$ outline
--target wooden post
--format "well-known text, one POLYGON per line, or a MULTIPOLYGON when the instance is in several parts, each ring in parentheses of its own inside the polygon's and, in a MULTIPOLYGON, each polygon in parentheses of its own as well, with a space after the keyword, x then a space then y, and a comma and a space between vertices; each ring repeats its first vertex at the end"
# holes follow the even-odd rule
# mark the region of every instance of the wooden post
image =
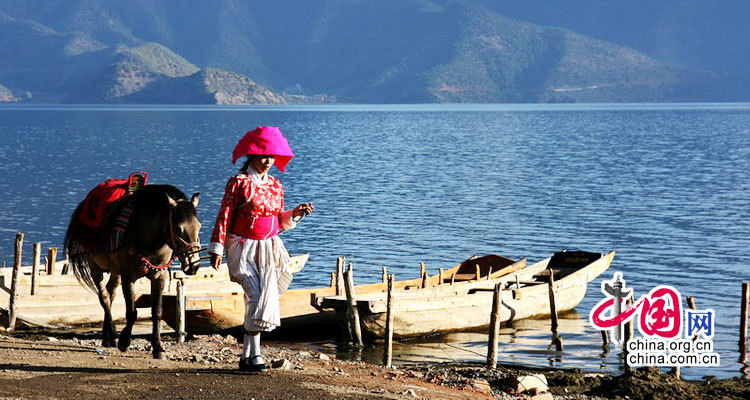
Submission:
POLYGON ((552 269, 549 269, 548 293, 549 297, 550 312, 552 324, 552 331, 556 334, 558 327, 558 317, 556 307, 554 288, 554 274, 552 269))
MULTIPOLYGON (((622 341, 622 352, 624 359, 624 370, 629 371, 632 369, 629 365, 627 361, 628 356, 629 352, 627 349, 627 342, 634 337, 634 319, 630 319, 625 325, 622 341)), ((631 295, 626 301, 626 309, 631 307, 633 303, 633 298, 631 295)))
POLYGON ((696 310, 696 306, 694 300, 695 299, 691 296, 687 296, 686 299, 688 305, 691 310, 696 310))
POLYGON ((486 280, 491 280, 492 271, 492 267, 490 266, 486 280))
MULTIPOLYGON (((686 299, 688 306, 691 310, 696 310, 696 305, 693 297, 689 296, 687 296, 686 299)), ((693 340, 697 340, 699 338, 700 334, 695 334, 693 338, 693 340)))
POLYGON ((186 300, 184 290, 184 284, 183 279, 177 279, 176 286, 176 306, 177 330, 178 342, 181 343, 185 342, 186 334, 185 328, 186 300))
POLYGON ((427 286, 427 275, 424 263, 422 262, 420 262, 420 270, 421 284, 421 288, 426 288, 427 286))
POLYGON ((479 281, 481 273, 481 270, 479 264, 476 264, 475 280, 479 281))
MULTIPOLYGON (((626 335, 626 339, 629 340, 635 337, 635 318, 634 318, 629 321, 627 325, 628 331, 625 335, 626 335)), ((629 308, 633 306, 633 297, 630 297, 625 304, 627 304, 627 308, 629 308)))
MULTIPOLYGON (((679 379, 681 375, 681 367, 679 366, 675 366, 671 368, 670 373, 674 376, 679 379)), ((688 306, 691 310, 696 310, 696 304, 695 306, 694 298, 690 296, 687 296, 686 299, 688 306)), ((693 340, 696 340, 699 336, 697 333, 693 338, 693 340)))
POLYGON ((57 252, 57 248, 52 247, 54 248, 49 248, 48 252, 47 267, 47 275, 54 275, 55 271, 57 252))
POLYGON ((561 336, 557 333, 553 333, 553 335, 552 339, 554 346, 555 344, 556 351, 560 352, 564 351, 564 348, 561 336))
POLYGON ((12 273, 11 286, 11 291, 9 301, 9 318, 8 331, 13 330, 15 327, 17 317, 16 312, 17 282, 22 260, 22 253, 24 234, 19 232, 16 237, 15 245, 14 262, 12 273))
MULTIPOLYGON (((631 318, 625 325, 623 341, 623 347, 627 348, 627 341, 633 339, 635 334, 635 318, 631 318)), ((634 301, 633 297, 629 297, 626 301, 626 309, 632 307, 634 301)))
POLYGON ((501 287, 499 283, 495 285, 494 290, 492 308, 490 316, 490 320, 488 344, 487 367, 491 369, 496 368, 497 360, 499 321, 499 316, 501 300, 501 287))
POLYGON ((438 281, 438 285, 442 285, 443 284, 444 276, 444 270, 443 268, 439 268, 439 274, 438 281))
POLYGON ((389 275, 387 278, 387 308, 385 332, 385 340, 383 360, 384 366, 388 368, 392 367, 392 347, 394 323, 394 315, 392 310, 393 306, 393 289, 394 275, 389 275))
POLYGON ((741 359, 746 360, 747 331, 748 317, 748 304, 750 293, 750 282, 743 282, 742 285, 741 311, 740 324, 740 336, 739 343, 740 347, 741 359))
POLYGON ((456 274, 455 272, 451 275, 451 279, 450 284, 451 286, 455 284, 454 283, 456 274))
POLYGON ((336 273, 334 272, 331 273, 330 286, 331 288, 335 288, 336 286, 336 273))
POLYGON ((339 296, 344 293, 344 271, 345 257, 337 257, 336 276, 336 295, 339 296))
POLYGON ((41 250, 41 242, 35 242, 33 249, 33 259, 31 280, 31 284, 30 295, 35 295, 37 291, 38 278, 37 277, 40 264, 41 250))
POLYGON ((363 345, 357 305, 354 291, 353 274, 352 264, 350 261, 348 270, 344 274, 344 280, 347 303, 347 315, 352 339, 358 347, 363 345))
POLYGON ((562 351, 564 350, 562 342, 562 338, 558 335, 558 317, 557 313, 554 289, 554 273, 552 269, 549 269, 549 275, 548 290, 550 310, 551 322, 552 335, 552 339, 557 351, 562 351))
POLYGON ((608 353, 609 351, 609 344, 608 331, 606 330, 600 330, 601 333, 603 341, 602 350, 603 348, 603 353, 608 353))
POLYGON ((384 265, 382 268, 382 281, 383 283, 387 283, 388 281, 387 269, 384 265))

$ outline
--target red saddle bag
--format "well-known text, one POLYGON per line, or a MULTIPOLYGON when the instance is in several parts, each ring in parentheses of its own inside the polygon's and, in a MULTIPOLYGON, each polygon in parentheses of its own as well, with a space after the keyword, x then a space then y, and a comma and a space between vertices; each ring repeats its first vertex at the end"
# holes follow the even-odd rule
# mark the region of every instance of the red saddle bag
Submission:
POLYGON ((128 193, 129 179, 108 179, 91 190, 84 201, 83 207, 79 216, 79 220, 84 224, 90 228, 97 229, 101 227, 113 204, 128 193))

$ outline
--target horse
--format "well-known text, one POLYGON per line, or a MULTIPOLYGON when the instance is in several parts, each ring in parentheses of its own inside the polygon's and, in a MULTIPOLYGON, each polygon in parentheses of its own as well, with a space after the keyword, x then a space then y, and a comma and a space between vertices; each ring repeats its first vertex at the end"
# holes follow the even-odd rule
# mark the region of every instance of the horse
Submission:
POLYGON ((190 200, 178 189, 170 185, 146 185, 136 191, 121 198, 112 208, 98 236, 99 246, 93 251, 82 251, 75 237, 78 218, 82 211, 84 202, 80 203, 73 214, 66 234, 64 246, 71 266, 78 281, 98 294, 99 301, 104 311, 104 318, 102 330, 102 346, 107 347, 116 347, 124 353, 130 346, 132 329, 137 317, 133 288, 135 282, 145 276, 151 281, 152 317, 153 326, 151 340, 153 357, 159 359, 166 358, 161 342, 162 293, 169 273, 169 266, 175 257, 179 259, 183 271, 188 275, 195 275, 200 265, 200 247, 199 232, 201 225, 196 210, 199 200, 199 193, 195 193, 190 200), (118 285, 121 285, 126 307, 126 323, 118 339, 111 313, 111 305, 118 285), (123 230, 118 248, 107 248, 106 243, 126 207, 130 217, 123 230), (104 284, 104 272, 109 273, 109 280, 104 284))

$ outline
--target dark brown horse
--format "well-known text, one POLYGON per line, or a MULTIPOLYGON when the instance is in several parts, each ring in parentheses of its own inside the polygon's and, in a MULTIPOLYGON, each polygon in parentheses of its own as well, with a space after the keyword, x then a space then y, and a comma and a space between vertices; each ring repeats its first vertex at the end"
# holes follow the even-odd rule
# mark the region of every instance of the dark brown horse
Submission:
POLYGON ((124 352, 130 347, 132 329, 137 317, 133 289, 135 281, 144 276, 151 280, 152 317, 153 327, 151 340, 153 358, 164 358, 165 354, 161 343, 160 330, 162 311, 162 294, 173 258, 178 257, 184 272, 191 275, 196 273, 200 262, 199 221, 196 210, 200 196, 196 192, 189 201, 181 191, 170 185, 148 185, 117 201, 106 220, 99 236, 101 244, 96 250, 81 252, 75 237, 78 218, 83 208, 83 201, 77 208, 72 217, 65 239, 65 248, 77 279, 96 292, 104 311, 103 334, 103 347, 117 347, 124 352), (111 306, 117 287, 121 282, 125 300, 127 321, 116 343, 117 336, 111 313, 111 306), (130 212, 130 217, 116 249, 106 245, 112 231, 116 226, 118 218, 122 219, 122 211, 126 206, 130 212), (109 280, 104 284, 104 273, 109 273, 109 280))

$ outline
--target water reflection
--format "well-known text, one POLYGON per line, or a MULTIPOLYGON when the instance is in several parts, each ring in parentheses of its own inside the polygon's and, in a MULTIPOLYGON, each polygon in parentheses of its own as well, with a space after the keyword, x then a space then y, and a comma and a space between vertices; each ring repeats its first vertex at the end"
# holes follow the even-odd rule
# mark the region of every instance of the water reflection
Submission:
MULTIPOLYGON (((551 321, 535 319, 516 321, 510 326, 506 325, 499 331, 498 365, 518 367, 574 369, 594 373, 623 373, 627 368, 625 364, 625 354, 621 348, 611 343, 605 343, 601 332, 592 328, 589 324, 587 316, 582 315, 574 310, 560 316, 558 332, 564 343, 564 351, 556 351, 551 330, 551 321)), ((401 341, 393 343, 393 365, 441 363, 474 363, 484 365, 487 359, 488 332, 484 331, 451 333, 427 338, 401 341)), ((363 361, 374 364, 382 364, 383 342, 369 344, 362 348, 350 348, 345 343, 334 347, 339 358, 363 361)), ((693 367, 682 367, 681 374, 685 379, 697 379, 707 375, 718 375, 709 368, 693 367)), ((750 377, 750 365, 741 356, 739 360, 740 366, 739 375, 745 378, 750 377)), ((666 372, 671 369, 664 367, 662 371, 666 372)), ((724 374, 718 377, 728 377, 724 374)))
MULTIPOLYGON (((498 364, 502 365, 536 367, 575 368, 592 372, 617 372, 620 368, 619 348, 608 352, 598 351, 602 345, 601 333, 588 325, 587 318, 574 311, 560 316, 558 331, 564 342, 564 351, 556 351, 552 336, 550 320, 539 320, 535 319, 516 321, 510 326, 506 325, 499 330, 498 364)), ((427 338, 401 341, 393 344, 393 364, 434 363, 454 362, 463 363, 478 363, 482 364, 486 363, 488 335, 486 331, 448 333, 427 338)), ((380 365, 382 358, 382 341, 357 350, 351 349, 344 345, 338 347, 338 357, 360 360, 380 365)))

